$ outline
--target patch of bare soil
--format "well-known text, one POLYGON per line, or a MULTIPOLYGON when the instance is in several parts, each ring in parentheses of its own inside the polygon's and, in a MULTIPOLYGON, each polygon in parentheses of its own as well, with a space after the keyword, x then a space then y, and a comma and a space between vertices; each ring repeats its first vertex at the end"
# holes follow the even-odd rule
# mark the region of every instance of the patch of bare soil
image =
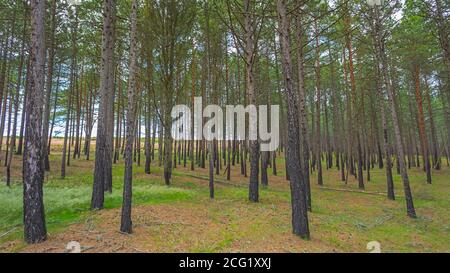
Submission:
MULTIPOLYGON (((288 229, 280 231, 269 227, 272 223, 264 222, 269 216, 273 217, 274 211, 260 211, 261 215, 255 215, 255 207, 244 203, 234 207, 225 214, 220 213, 227 204, 219 202, 211 201, 210 204, 201 205, 197 204, 178 203, 173 205, 136 206, 133 210, 133 235, 121 234, 118 230, 120 223, 120 209, 107 210, 93 213, 83 223, 71 225, 64 232, 50 235, 48 240, 40 244, 28 246, 21 250, 26 253, 41 252, 55 253, 68 252, 66 245, 72 241, 80 242, 82 253, 93 253, 100 252, 104 253, 151 252, 166 252, 171 253, 184 252, 313 252, 336 251, 320 240, 304 241, 291 234, 288 229), (258 220, 262 221, 259 227, 254 225, 258 220)), ((8 246, 12 249, 21 242, 17 241, 12 243, 8 246)))

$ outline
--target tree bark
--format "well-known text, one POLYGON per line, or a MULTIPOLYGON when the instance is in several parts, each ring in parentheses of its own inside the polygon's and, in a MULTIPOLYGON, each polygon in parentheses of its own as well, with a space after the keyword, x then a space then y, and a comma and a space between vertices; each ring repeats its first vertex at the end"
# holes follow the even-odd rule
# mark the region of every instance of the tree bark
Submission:
POLYGON ((300 135, 299 128, 299 115, 297 98, 299 93, 294 91, 294 87, 292 73, 291 44, 289 30, 289 21, 286 14, 286 6, 284 0, 277 0, 277 9, 279 25, 278 29, 280 38, 280 42, 282 54, 282 63, 285 87, 285 99, 287 104, 288 118, 288 132, 287 165, 290 178, 292 211, 292 219, 293 233, 305 239, 310 239, 309 229, 305 179, 303 173, 305 169, 301 166, 300 153, 299 148, 301 144, 299 140, 300 135))
MULTIPOLYGON (((246 67, 246 95, 248 96, 250 105, 257 105, 257 98, 258 96, 256 88, 255 90, 254 74, 253 70, 256 52, 255 53, 255 43, 258 42, 254 40, 255 36, 255 22, 252 13, 251 0, 244 0, 243 5, 244 5, 245 19, 244 25, 245 29, 245 47, 244 51, 246 67)), ((249 200, 252 202, 259 202, 259 155, 260 157, 259 148, 259 141, 258 140, 249 140, 250 160, 250 172, 249 195, 249 200)), ((256 118, 255 116, 250 118, 256 118)))
POLYGON ((38 243, 46 240, 47 236, 45 220, 45 213, 43 199, 43 189, 44 173, 42 155, 42 111, 44 92, 44 74, 45 52, 45 32, 44 28, 45 0, 31 0, 31 22, 32 26, 31 35, 31 64, 32 70, 31 87, 29 91, 29 98, 27 102, 26 126, 24 155, 23 166, 23 199, 24 233, 25 241, 30 244, 38 243))
POLYGON ((435 124, 434 120, 434 116, 431 99, 430 92, 430 88, 428 83, 428 79, 425 74, 424 78, 425 84, 425 99, 427 103, 427 106, 429 118, 431 135, 432 161, 433 168, 436 170, 440 170, 440 158, 438 148, 438 142, 435 124))
POLYGON ((382 55, 383 46, 381 38, 382 25, 379 19, 378 9, 375 9, 375 16, 374 31, 373 38, 375 46, 375 53, 377 65, 377 71, 376 69, 377 77, 376 86, 379 99, 378 102, 378 107, 380 112, 381 118, 382 127, 383 141, 382 149, 385 155, 386 161, 385 167, 386 167, 387 196, 387 198, 391 200, 395 200, 395 196, 393 180, 392 173, 392 167, 391 156, 389 146, 389 140, 387 123, 384 102, 385 101, 381 99, 385 97, 384 96, 382 89, 383 76, 381 71, 382 67, 382 55))
POLYGON ((94 177, 93 190, 91 204, 91 209, 103 209, 104 195, 104 190, 112 191, 112 146, 110 145, 112 141, 112 133, 110 129, 111 125, 109 123, 113 121, 111 110, 114 91, 114 59, 115 37, 116 5, 116 0, 103 0, 103 17, 102 48, 101 68, 100 89, 100 101, 98 117, 98 123, 96 145, 96 151, 94 177))
POLYGON ((432 180, 431 177, 431 166, 429 157, 428 142, 427 136, 425 130, 425 122, 423 106, 423 100, 421 92, 420 83, 420 67, 416 64, 413 69, 413 75, 415 90, 415 95, 418 111, 418 118, 419 136, 424 166, 427 178, 427 183, 431 184, 432 180))
POLYGON ((136 98, 137 92, 136 84, 137 62, 137 0, 132 0, 131 7, 131 36, 130 41, 131 45, 130 50, 130 58, 128 86, 127 93, 128 91, 128 100, 127 127, 126 129, 127 135, 125 151, 125 167, 124 182, 123 201, 122 210, 121 227, 121 232, 132 234, 131 206, 132 204, 132 178, 133 174, 132 167, 133 163, 132 156, 132 151, 135 135, 136 125, 135 127, 137 105, 136 98))
MULTIPOLYGON (((382 29, 380 28, 380 30, 377 34, 377 38, 381 46, 377 49, 380 51, 378 53, 381 59, 381 69, 383 76, 384 82, 388 92, 389 101, 391 108, 391 114, 394 131, 395 141, 398 161, 402 178, 405 197, 407 213, 408 216, 412 218, 416 218, 416 214, 415 210, 406 167, 404 160, 404 153, 402 140, 395 103, 394 98, 395 93, 392 84, 391 79, 388 72, 387 59, 385 51, 385 43, 382 39, 382 29)), ((375 6, 376 16, 376 20, 381 28, 382 25, 378 7, 375 6)))
POLYGON ((20 96, 20 91, 22 80, 23 67, 26 42, 25 43, 27 26, 27 21, 24 21, 21 50, 20 55, 20 59, 18 68, 18 72, 16 88, 14 95, 14 112, 13 123, 12 134, 9 147, 9 151, 7 159, 7 168, 6 172, 7 176, 7 186, 10 186, 11 182, 11 165, 13 158, 14 151, 16 146, 16 135, 18 119, 18 115, 20 96))
POLYGON ((315 83, 316 91, 316 136, 315 134, 316 142, 316 149, 317 171, 318 185, 323 186, 322 169, 322 155, 321 151, 322 147, 321 140, 321 110, 320 106, 321 96, 321 83, 320 52, 320 46, 319 42, 320 34, 317 23, 317 18, 314 22, 315 26, 315 66, 314 64, 316 81, 315 83))
MULTIPOLYGON (((308 124, 306 106, 305 84, 304 79, 305 75, 303 60, 304 62, 303 42, 303 38, 304 34, 302 20, 300 16, 300 10, 296 18, 296 26, 297 48, 297 59, 298 81, 298 87, 300 122, 301 137, 303 142, 301 153, 302 154, 301 158, 303 162, 303 166, 304 170, 303 173, 305 181, 306 189, 305 187, 308 207, 308 211, 312 211, 312 206, 310 185, 309 166, 309 152, 310 148, 308 130, 308 124)), ((276 174, 276 167, 275 169, 274 169, 276 174)), ((275 160, 273 164, 275 165, 275 160)))
POLYGON ((46 171, 50 171, 49 154, 48 150, 51 148, 47 146, 48 142, 49 125, 50 113, 50 101, 52 89, 53 73, 53 69, 55 50, 55 44, 56 20, 56 0, 52 0, 51 15, 51 29, 49 35, 48 59, 47 68, 47 73, 46 92, 44 108, 43 136, 43 147, 44 166, 46 171))

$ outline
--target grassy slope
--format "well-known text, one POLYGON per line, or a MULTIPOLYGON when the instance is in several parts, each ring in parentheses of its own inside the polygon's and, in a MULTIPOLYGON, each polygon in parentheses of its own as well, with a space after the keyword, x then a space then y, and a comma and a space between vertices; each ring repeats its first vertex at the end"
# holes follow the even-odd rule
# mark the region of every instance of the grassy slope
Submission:
MULTIPOLYGON (((197 177, 207 177, 207 170, 197 170, 193 173, 180 167, 174 171, 174 181, 171 187, 164 186, 161 177, 161 168, 152 165, 153 175, 145 175, 142 167, 135 167, 134 192, 134 202, 135 239, 128 239, 117 233, 120 209, 122 198, 123 163, 113 167, 114 192, 106 197, 106 212, 89 212, 93 165, 93 161, 73 160, 65 180, 58 177, 59 156, 52 156, 52 172, 47 175, 44 191, 48 228, 51 235, 48 243, 61 247, 68 236, 55 238, 54 234, 65 234, 71 225, 77 229, 72 236, 83 238, 79 230, 84 228, 87 219, 95 219, 97 229, 110 231, 112 240, 121 240, 123 245, 130 246, 127 251, 133 250, 170 252, 187 251, 197 252, 264 251, 289 252, 315 251, 347 251, 366 252, 366 243, 373 240, 381 242, 383 252, 416 252, 450 251, 450 217, 448 212, 450 208, 450 169, 446 167, 433 175, 433 185, 427 185, 420 169, 410 170, 410 177, 418 219, 406 218, 400 176, 394 175, 397 198, 393 203, 381 195, 336 190, 357 190, 357 183, 352 177, 347 185, 339 181, 339 174, 335 169, 324 172, 325 189, 316 186, 314 174, 311 180, 313 188, 313 212, 310 216, 310 226, 313 239, 309 242, 302 241, 291 234, 290 229, 289 185, 284 179, 283 159, 279 160, 279 176, 269 176, 269 188, 261 190, 261 202, 253 205, 247 201, 247 179, 239 175, 238 166, 233 171, 233 180, 228 182, 220 175, 216 191, 216 201, 209 200, 207 182, 197 177), (165 224, 169 219, 180 224, 165 224), (140 224, 149 221, 154 224, 140 224)), ((25 246, 21 239, 22 235, 22 186, 17 182, 12 188, 0 187, 0 251, 45 251, 46 249, 25 246)), ((366 182, 366 191, 371 192, 385 192, 384 171, 376 168, 372 172, 372 182, 366 182)), ((96 251, 112 252, 116 249, 98 245, 96 251)), ((19 178, 20 166, 16 166, 14 175, 19 178)))

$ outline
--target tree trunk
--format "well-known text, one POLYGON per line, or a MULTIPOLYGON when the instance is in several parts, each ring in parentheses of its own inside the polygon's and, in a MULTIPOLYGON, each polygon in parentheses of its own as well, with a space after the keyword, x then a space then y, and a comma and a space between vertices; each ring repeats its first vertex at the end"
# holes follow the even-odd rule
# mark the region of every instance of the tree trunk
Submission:
POLYGON ((294 91, 294 87, 292 73, 291 48, 291 44, 289 32, 289 21, 286 14, 286 6, 284 0, 277 0, 277 10, 278 14, 280 43, 282 52, 282 63, 285 87, 285 99, 287 104, 288 118, 288 132, 287 165, 290 178, 292 211, 292 219, 293 233, 305 239, 310 239, 309 230, 305 180, 303 175, 304 169, 301 165, 303 161, 300 160, 300 153, 299 148, 301 144, 299 140, 300 135, 299 128, 299 114, 297 101, 298 93, 294 91))
POLYGON ((431 184, 432 180, 431 179, 431 166, 429 157, 428 144, 427 136, 425 130, 425 122, 423 106, 423 102, 420 85, 420 69, 418 65, 415 65, 413 72, 413 77, 415 85, 415 94, 418 111, 418 116, 419 136, 424 166, 427 178, 427 183, 431 184))
POLYGON ((23 136, 26 124, 26 118, 25 120, 26 115, 26 111, 27 99, 31 82, 31 58, 29 57, 28 56, 26 74, 26 78, 24 92, 24 97, 22 110, 21 117, 21 125, 19 133, 19 138, 17 150, 17 155, 21 155, 22 154, 23 146, 23 136))
POLYGON ((44 28, 45 4, 45 0, 31 0, 31 22, 32 26, 31 43, 31 64, 32 70, 31 87, 29 91, 29 99, 27 100, 26 129, 26 138, 24 151, 23 170, 23 199, 24 233, 25 241, 30 244, 38 243, 46 240, 47 236, 45 220, 45 215, 43 199, 43 189, 44 173, 42 155, 42 111, 44 92, 45 35, 44 28))
POLYGON ((132 234, 131 206, 132 204, 132 175, 133 177, 132 167, 133 163, 132 158, 132 151, 135 134, 136 109, 137 105, 136 99, 137 97, 136 83, 137 63, 137 0, 132 0, 131 7, 131 36, 130 41, 131 45, 130 50, 130 58, 128 86, 127 93, 128 91, 128 100, 127 127, 126 129, 127 135, 125 151, 125 165, 124 186, 123 197, 122 214, 120 231, 122 232, 132 234))
POLYGON ((67 159, 67 165, 69 165, 70 155, 70 129, 72 110, 73 98, 73 94, 76 84, 76 64, 77 52, 76 48, 77 34, 77 18, 72 25, 72 53, 70 69, 70 82, 69 87, 67 91, 67 98, 68 96, 67 102, 65 131, 61 162, 61 177, 65 179, 66 171, 66 154, 68 154, 67 159))
POLYGON ((52 87, 53 73, 53 69, 55 50, 55 41, 54 43, 56 28, 56 0, 52 0, 51 17, 51 28, 49 36, 48 58, 47 69, 47 73, 46 92, 44 108, 43 136, 43 146, 44 166, 46 171, 50 171, 49 156, 48 151, 50 147, 47 146, 48 142, 49 125, 50 113, 50 102, 52 87))
MULTIPOLYGON (((394 186, 393 182, 392 171, 392 167, 391 156, 389 146, 389 141, 387 123, 384 102, 380 99, 378 103, 378 105, 381 117, 383 137, 383 148, 386 160, 385 169, 386 167, 387 196, 389 200, 395 200, 394 186)), ((377 87, 377 91, 379 98, 383 98, 384 97, 381 88, 381 84, 382 76, 378 67, 377 87)), ((382 45, 378 44, 376 45, 379 47, 382 45)), ((377 66, 380 67, 380 62, 377 66)), ((378 48, 379 53, 380 52, 380 48, 378 48)), ((380 57, 382 56, 377 56, 380 57)))
POLYGON ((319 32, 317 24, 317 19, 314 23, 315 25, 315 66, 314 64, 316 80, 315 84, 316 90, 316 136, 315 134, 316 142, 316 153, 317 169, 318 185, 323 185, 322 171, 321 142, 321 110, 320 106, 321 94, 321 88, 320 83, 321 85, 320 55, 319 32))
POLYGON ((377 65, 377 79, 376 83, 377 93, 379 98, 378 103, 378 107, 380 112, 382 125, 383 144, 382 148, 385 155, 386 161, 386 170, 387 192, 387 197, 391 200, 395 200, 394 186, 393 182, 392 171, 392 167, 391 156, 389 147, 389 143, 388 130, 385 110, 384 101, 380 98, 384 98, 382 87, 383 77, 381 69, 382 69, 382 52, 383 42, 380 35, 382 28, 381 22, 379 19, 378 9, 375 9, 375 16, 374 33, 373 38, 376 49, 375 53, 377 65))
POLYGON ((104 190, 112 191, 112 162, 111 153, 112 147, 109 145, 112 140, 112 134, 109 129, 113 126, 109 124, 112 120, 111 113, 112 106, 111 99, 113 99, 114 89, 113 83, 114 81, 114 59, 115 37, 116 5, 116 0, 104 0, 103 5, 104 19, 103 23, 102 42, 101 75, 99 93, 100 91, 100 101, 98 117, 98 123, 96 145, 96 151, 94 177, 93 190, 91 204, 91 209, 103 209, 104 197, 104 190))
MULTIPOLYGON (((256 88, 255 90, 254 74, 253 70, 256 52, 254 52, 256 42, 254 39, 255 34, 254 29, 255 20, 252 15, 251 0, 244 0, 245 23, 245 51, 244 49, 246 68, 246 96, 248 96, 250 105, 257 105, 257 98, 258 96, 256 88)), ((249 140, 250 158, 250 172, 249 195, 249 200, 252 202, 259 202, 259 155, 260 157, 259 148, 259 142, 257 138, 256 140, 249 140)), ((257 120, 257 117, 250 117, 250 119, 257 120)))
POLYGON ((350 26, 351 28, 350 19, 350 15, 348 12, 347 3, 345 9, 346 17, 345 15, 346 37, 346 47, 348 51, 348 66, 350 75, 351 91, 352 104, 350 106, 352 109, 354 117, 351 118, 356 121, 355 129, 352 125, 352 130, 350 130, 350 134, 355 135, 357 144, 358 170, 358 176, 357 174, 358 181, 358 185, 361 190, 365 188, 363 179, 363 175, 362 164, 363 164, 362 153, 361 141, 360 124, 359 112, 357 109, 357 104, 356 100, 357 96, 356 89, 356 83, 354 73, 353 57, 353 53, 350 26))
POLYGON ((425 83, 425 97, 427 104, 430 126, 431 134, 432 158, 433 168, 436 170, 440 170, 440 158, 438 148, 438 142, 435 124, 434 119, 434 117, 430 95, 430 89, 426 75, 425 75, 424 79, 425 83))
POLYGON ((376 34, 379 45, 378 48, 378 54, 380 57, 381 70, 386 88, 388 93, 389 101, 391 108, 391 113, 394 131, 396 147, 397 147, 398 161, 400 166, 400 170, 402 178, 405 197, 407 211, 407 215, 412 218, 416 218, 415 207, 414 209, 413 198, 411 192, 407 171, 404 160, 404 154, 402 141, 398 119, 397 112, 395 106, 394 96, 395 94, 390 77, 388 72, 387 59, 385 51, 385 43, 382 38, 382 24, 379 12, 378 7, 375 7, 376 17, 376 22, 380 27, 376 34))
MULTIPOLYGON (((299 13, 296 17, 296 26, 297 48, 297 59, 298 81, 298 88, 299 106, 301 138, 303 143, 301 153, 301 158, 303 162, 304 171, 303 172, 306 188, 305 187, 308 209, 311 212, 312 206, 310 185, 309 166, 309 147, 308 124, 306 106, 305 84, 304 79, 305 75, 304 68, 303 36, 304 37, 302 20, 300 16, 300 10, 299 13)), ((278 75, 278 67, 277 69, 277 77, 278 75)), ((280 92, 279 87, 277 92, 280 92)), ((275 165, 275 160, 273 164, 275 165)))
POLYGON ((16 88, 14 95, 14 111, 13 124, 12 133, 7 160, 7 168, 6 172, 7 178, 7 186, 10 186, 11 182, 11 165, 13 157, 15 147, 16 143, 16 135, 17 127, 18 115, 20 96, 20 91, 22 79, 22 73, 24 61, 24 57, 26 42, 25 43, 27 26, 27 21, 24 21, 24 24, 22 38, 22 42, 20 55, 20 59, 18 68, 18 72, 16 88))

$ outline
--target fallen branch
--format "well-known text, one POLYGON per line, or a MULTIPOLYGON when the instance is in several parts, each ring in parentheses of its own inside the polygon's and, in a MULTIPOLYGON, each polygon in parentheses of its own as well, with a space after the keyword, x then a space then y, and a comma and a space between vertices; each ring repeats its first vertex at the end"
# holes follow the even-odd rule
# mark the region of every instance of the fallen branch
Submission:
POLYGON ((97 248, 94 246, 88 246, 86 247, 82 247, 81 252, 84 252, 89 250, 97 248))
POLYGON ((6 232, 1 235, 0 234, 0 238, 1 238, 9 234, 18 228, 16 227, 14 227, 14 228, 6 232))
MULTIPOLYGON (((214 181, 214 182, 218 182, 217 183, 226 185, 236 187, 242 188, 246 188, 247 186, 240 185, 238 184, 232 183, 218 179, 215 176, 214 181)), ((186 176, 187 176, 198 179, 202 180, 209 181, 209 178, 201 176, 192 175, 190 174, 186 174, 186 176)))
MULTIPOLYGON (((336 188, 324 187, 319 187, 319 189, 335 191, 345 192, 358 193, 374 195, 386 196, 387 194, 388 193, 382 192, 377 192, 361 190, 343 189, 336 188)), ((396 196, 401 197, 403 197, 404 196, 398 195, 396 196)))

